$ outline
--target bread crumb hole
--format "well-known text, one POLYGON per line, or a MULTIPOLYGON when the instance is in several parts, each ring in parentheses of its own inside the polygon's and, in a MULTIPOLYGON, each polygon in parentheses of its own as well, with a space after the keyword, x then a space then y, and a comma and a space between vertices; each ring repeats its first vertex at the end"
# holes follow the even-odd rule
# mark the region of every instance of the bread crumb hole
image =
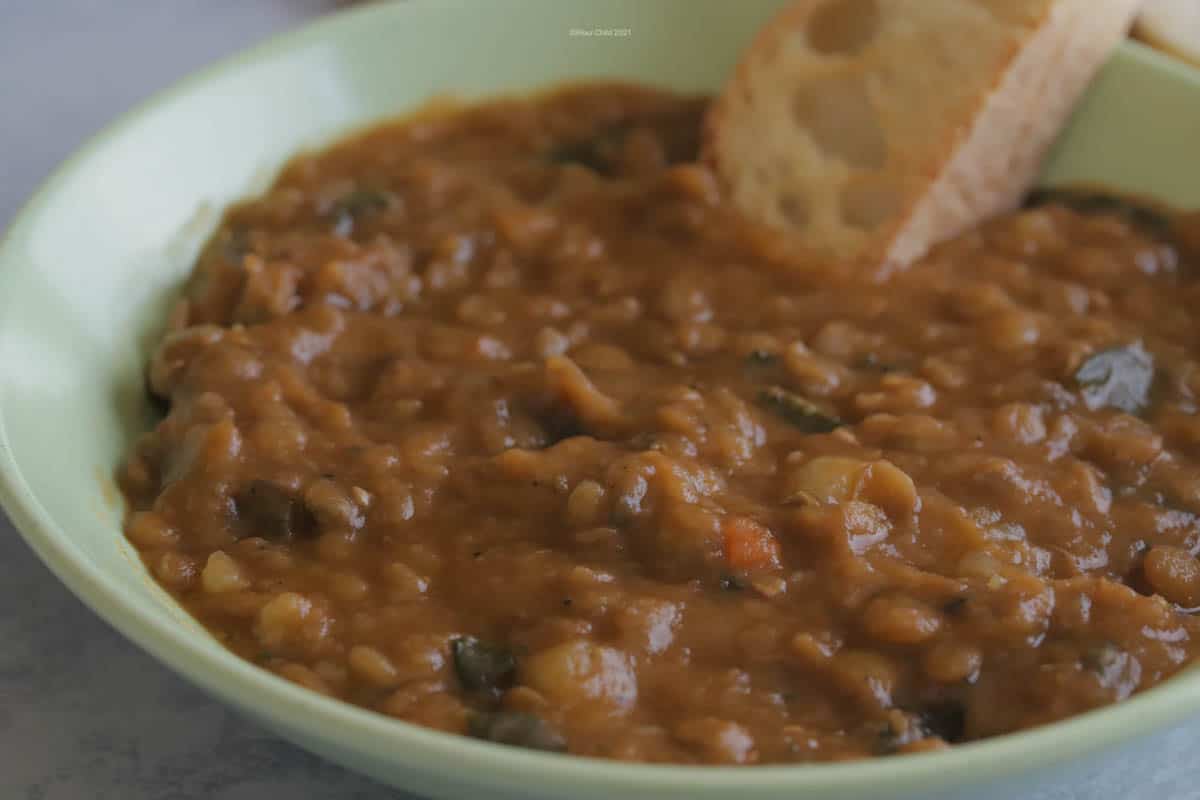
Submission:
POLYGON ((842 160, 851 166, 878 169, 884 166, 887 156, 887 144, 885 135, 863 81, 857 76, 847 75, 834 77, 801 86, 793 96, 793 114, 797 123, 809 131, 816 145, 827 154, 842 160))
POLYGON ((864 48, 876 35, 880 21, 879 0, 828 0, 813 13, 808 26, 808 37, 811 47, 823 54, 855 54, 864 48))
POLYGON ((873 230, 899 213, 901 202, 899 191, 892 185, 877 181, 859 181, 850 183, 842 191, 842 215, 845 222, 853 227, 865 230, 873 230))
POLYGON ((794 192, 788 192, 779 196, 777 206, 779 213, 788 223, 797 227, 805 227, 809 220, 809 210, 806 200, 801 194, 794 192))

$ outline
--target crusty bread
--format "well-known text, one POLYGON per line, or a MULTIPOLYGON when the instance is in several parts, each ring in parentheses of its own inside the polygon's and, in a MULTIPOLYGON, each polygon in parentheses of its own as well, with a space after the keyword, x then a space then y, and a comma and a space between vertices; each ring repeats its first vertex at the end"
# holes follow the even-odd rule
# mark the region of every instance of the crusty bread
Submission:
POLYGON ((1035 178, 1043 157, 1090 80, 1128 29, 1142 0, 797 0, 774 18, 749 47, 705 121, 704 150, 734 202, 753 218, 800 233, 805 248, 837 260, 873 266, 906 265, 934 245, 991 215, 1014 207, 1035 178))

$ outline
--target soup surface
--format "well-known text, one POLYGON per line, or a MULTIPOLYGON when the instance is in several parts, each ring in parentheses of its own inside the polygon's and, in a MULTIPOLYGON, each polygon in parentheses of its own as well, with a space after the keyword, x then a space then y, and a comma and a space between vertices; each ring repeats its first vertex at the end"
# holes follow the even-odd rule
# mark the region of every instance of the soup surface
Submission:
POLYGON ((1199 223, 1128 210, 1042 205, 987 224, 897 275, 871 275, 819 264, 724 206, 711 172, 694 161, 705 100, 602 84, 393 123, 291 163, 268 193, 231 210, 204 253, 149 367, 149 386, 167 414, 131 451, 120 476, 132 509, 125 528, 154 576, 233 651, 298 684, 407 721, 506 743, 613 759, 710 764, 831 761, 934 748, 1028 728, 1118 701, 1176 674, 1200 651, 1200 472, 1199 223))

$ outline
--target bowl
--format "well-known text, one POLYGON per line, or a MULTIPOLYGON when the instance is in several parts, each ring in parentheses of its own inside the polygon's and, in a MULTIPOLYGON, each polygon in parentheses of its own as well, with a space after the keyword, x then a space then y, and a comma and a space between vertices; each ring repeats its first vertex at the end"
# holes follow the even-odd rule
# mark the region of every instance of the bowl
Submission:
MULTIPOLYGON (((589 78, 630 79, 682 90, 714 90, 747 39, 782 0, 696 0, 529 0, 495 3, 437 1, 372 5, 333 16, 204 71, 130 113, 67 161, 27 205, 0 246, 0 501, 32 548, 75 594, 128 638, 201 687, 303 747, 387 783, 436 797, 553 798, 796 798, 1013 797, 1036 785, 1200 712, 1200 674, 1194 671, 1114 707, 1045 728, 931 754, 838 765, 713 768, 632 765, 518 750, 419 728, 311 693, 241 660, 224 649, 153 583, 121 533, 122 508, 109 479, 133 436, 150 423, 141 378, 149 343, 200 246, 229 202, 265 187, 285 158, 373 121, 393 116, 435 95, 482 96, 589 78)), ((1128 44, 1107 66, 1064 136, 1046 173, 1047 183, 1098 182, 1183 205, 1200 205, 1200 167, 1192 155, 1200 134, 1200 78, 1147 50, 1128 44)))

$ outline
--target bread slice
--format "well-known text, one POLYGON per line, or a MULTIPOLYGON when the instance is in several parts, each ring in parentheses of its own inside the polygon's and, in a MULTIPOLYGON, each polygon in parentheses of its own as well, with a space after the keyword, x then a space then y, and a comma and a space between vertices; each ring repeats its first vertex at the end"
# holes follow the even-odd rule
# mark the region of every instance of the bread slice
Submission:
POLYGON ((1015 207, 1037 175, 1041 160, 1093 76, 1130 27, 1141 0, 797 0, 777 15, 752 42, 706 118, 703 147, 735 204, 755 219, 798 232, 806 249, 840 261, 889 266, 908 264, 934 245, 992 215, 1015 207))

